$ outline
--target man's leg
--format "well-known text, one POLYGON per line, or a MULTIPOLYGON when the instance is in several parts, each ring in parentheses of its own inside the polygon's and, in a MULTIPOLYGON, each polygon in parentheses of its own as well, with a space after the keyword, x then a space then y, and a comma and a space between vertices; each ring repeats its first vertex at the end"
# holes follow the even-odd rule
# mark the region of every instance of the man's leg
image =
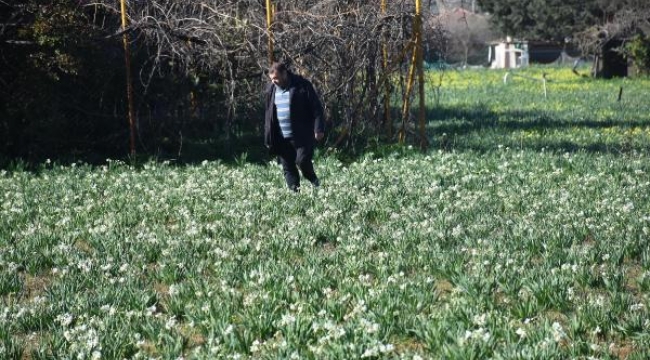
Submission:
POLYGON ((280 139, 279 154, 278 154, 283 170, 286 183, 289 188, 294 191, 298 191, 300 184, 299 174, 296 165, 296 158, 297 156, 296 151, 293 146, 290 142, 284 139, 280 139))
POLYGON ((316 186, 320 186, 320 183, 314 169, 312 160, 313 158, 313 147, 309 146, 304 147, 299 147, 295 149, 296 153, 296 158, 295 160, 303 176, 313 184, 316 186))

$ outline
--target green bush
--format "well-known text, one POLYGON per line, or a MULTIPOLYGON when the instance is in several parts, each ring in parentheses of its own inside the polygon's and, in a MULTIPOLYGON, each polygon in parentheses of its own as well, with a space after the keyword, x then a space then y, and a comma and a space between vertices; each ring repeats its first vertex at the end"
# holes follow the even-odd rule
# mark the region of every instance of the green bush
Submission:
POLYGON ((642 35, 637 35, 632 41, 627 44, 626 49, 628 54, 633 60, 636 67, 640 73, 646 74, 650 74, 650 37, 642 35))

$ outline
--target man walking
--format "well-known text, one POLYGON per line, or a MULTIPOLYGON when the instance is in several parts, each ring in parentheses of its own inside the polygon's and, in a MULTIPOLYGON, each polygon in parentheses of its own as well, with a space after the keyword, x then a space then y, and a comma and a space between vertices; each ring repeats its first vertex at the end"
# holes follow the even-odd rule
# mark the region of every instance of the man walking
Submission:
POLYGON ((319 179, 315 173, 312 161, 315 141, 320 141, 324 136, 323 108, 312 84, 301 76, 291 73, 284 64, 275 62, 270 66, 269 75, 271 82, 265 90, 265 144, 270 153, 279 157, 287 185, 292 191, 299 191, 300 183, 299 168, 302 175, 316 187, 320 186, 319 179))

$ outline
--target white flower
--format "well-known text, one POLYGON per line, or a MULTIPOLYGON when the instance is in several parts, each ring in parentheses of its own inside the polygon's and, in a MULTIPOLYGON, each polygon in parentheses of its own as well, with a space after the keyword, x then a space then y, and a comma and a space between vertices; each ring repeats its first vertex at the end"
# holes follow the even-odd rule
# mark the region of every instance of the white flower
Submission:
POLYGON ((260 340, 256 340, 258 339, 254 340, 250 347, 250 351, 253 353, 259 352, 261 350, 261 346, 264 344, 259 341, 260 340))
POLYGON ((552 327, 553 337, 556 342, 559 342, 566 337, 566 335, 562 327, 558 322, 553 322, 552 327))
POLYGON ((74 318, 72 314, 66 313, 67 314, 57 316, 56 320, 64 327, 65 327, 69 326, 72 322, 74 318))
POLYGON ((360 321, 365 331, 370 334, 378 332, 380 327, 378 323, 376 323, 369 321, 364 318, 363 317, 360 321))
POLYGON ((491 333, 484 328, 482 327, 473 331, 467 330, 466 330, 464 335, 463 337, 459 339, 459 344, 463 345, 469 341, 472 340, 481 340, 484 342, 488 342, 491 338, 491 333))
POLYGON ((393 351, 394 349, 394 345, 392 344, 383 344, 381 345, 380 345, 379 349, 381 353, 388 353, 393 351))
POLYGON ((284 314, 279 322, 279 326, 285 326, 293 324, 296 320, 295 316, 294 316, 290 314, 284 314))
POLYGON ((334 293, 334 292, 331 288, 327 287, 322 289, 323 294, 329 299, 334 293))
POLYGON ((168 290, 168 292, 169 296, 173 296, 171 297, 178 295, 180 291, 180 286, 175 284, 171 284, 168 290))
POLYGON ((597 326, 592 332, 593 335, 595 336, 599 335, 602 331, 600 327, 601 326, 597 326))
POLYGON ((570 286, 567 290, 567 297, 570 301, 574 299, 575 295, 575 290, 571 287, 570 286))
POLYGON ((375 357, 379 355, 379 354, 383 354, 391 352, 394 350, 394 345, 390 344, 384 344, 377 342, 374 343, 374 344, 365 350, 361 357, 364 358, 371 357, 375 357))
POLYGON ((527 332, 522 328, 518 328, 515 333, 522 339, 527 337, 527 332))
POLYGON ((173 316, 169 318, 165 325, 165 327, 167 330, 171 330, 173 328, 177 325, 177 321, 175 317, 173 316))
POLYGON ((644 309, 645 305, 642 303, 638 303, 630 306, 630 310, 633 311, 639 311, 644 309))
POLYGON ((99 309, 103 312, 105 312, 112 316, 113 315, 116 313, 116 309, 113 306, 109 305, 104 305, 99 309))
POLYGON ((631 212, 635 207, 633 203, 631 202, 627 203, 623 206, 623 211, 627 213, 631 212))
POLYGON ((473 323, 476 325, 481 327, 486 325, 487 319, 487 314, 482 314, 480 315, 475 315, 473 318, 473 323))

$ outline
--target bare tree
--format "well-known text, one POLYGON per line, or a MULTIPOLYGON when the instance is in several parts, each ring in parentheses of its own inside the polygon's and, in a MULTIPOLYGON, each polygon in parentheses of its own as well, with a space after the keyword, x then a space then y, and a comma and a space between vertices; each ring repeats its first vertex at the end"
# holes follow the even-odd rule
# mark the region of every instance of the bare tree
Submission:
MULTIPOLYGON (((310 76, 324 97, 331 125, 340 135, 335 143, 354 141, 356 135, 379 131, 381 102, 386 93, 380 90, 383 80, 404 70, 404 49, 411 38, 414 2, 405 0, 393 1, 384 14, 376 1, 370 0, 287 0, 274 2, 276 6, 272 31, 275 44, 275 58, 290 63, 293 70, 310 76), (382 45, 386 45, 391 55, 387 68, 382 65, 382 45)), ((129 15, 131 25, 127 31, 133 32, 136 40, 147 44, 151 50, 147 74, 151 78, 163 64, 180 72, 207 71, 222 81, 229 121, 234 121, 242 104, 256 104, 261 86, 267 66, 267 40, 270 35, 266 32, 265 0, 207 0, 200 2, 180 0, 153 0, 149 1, 131 1, 129 15)), ((116 1, 100 0, 99 4, 117 13, 116 1)))
POLYGON ((643 4, 631 0, 624 6, 614 9, 602 24, 592 26, 576 34, 573 40, 577 43, 583 53, 596 55, 591 75, 609 77, 626 73, 627 67, 624 55, 625 43, 638 34, 644 34, 650 37, 650 10, 643 4))

